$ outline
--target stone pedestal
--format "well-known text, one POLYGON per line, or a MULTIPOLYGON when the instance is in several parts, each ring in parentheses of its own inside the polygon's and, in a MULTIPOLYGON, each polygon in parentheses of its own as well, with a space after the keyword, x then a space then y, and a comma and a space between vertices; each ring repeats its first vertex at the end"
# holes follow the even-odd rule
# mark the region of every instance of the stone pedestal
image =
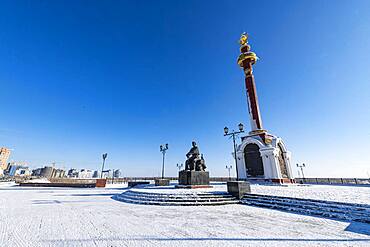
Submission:
POLYGON ((245 181, 230 181, 228 182, 227 183, 227 189, 228 193, 229 193, 238 199, 240 199, 246 194, 251 192, 250 185, 251 184, 245 181))
POLYGON ((168 179, 155 179, 155 186, 169 186, 170 180, 168 179))
POLYGON ((179 185, 209 185, 209 172, 207 171, 188 171, 184 170, 179 172, 179 185))

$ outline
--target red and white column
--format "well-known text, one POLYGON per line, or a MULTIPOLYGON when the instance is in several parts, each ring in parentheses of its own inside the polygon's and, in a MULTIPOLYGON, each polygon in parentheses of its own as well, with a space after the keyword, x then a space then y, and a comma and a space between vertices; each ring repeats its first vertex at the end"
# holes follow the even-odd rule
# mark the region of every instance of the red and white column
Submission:
POLYGON ((240 48, 241 54, 239 55, 238 62, 241 68, 243 68, 245 75, 245 83, 247 96, 248 108, 250 119, 251 129, 251 133, 258 133, 263 131, 263 129, 261 117, 259 107, 257 94, 252 65, 256 62, 258 58, 254 52, 250 51, 250 47, 247 41, 248 36, 245 34, 243 34, 240 40, 241 47, 240 48))

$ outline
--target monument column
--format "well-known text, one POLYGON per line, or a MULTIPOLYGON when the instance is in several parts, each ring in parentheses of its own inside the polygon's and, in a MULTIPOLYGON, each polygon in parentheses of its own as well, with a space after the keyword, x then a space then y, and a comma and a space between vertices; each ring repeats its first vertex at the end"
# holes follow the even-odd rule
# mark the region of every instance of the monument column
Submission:
POLYGON ((256 54, 250 50, 250 46, 248 43, 248 35, 244 33, 240 39, 240 46, 241 44, 240 50, 241 54, 239 56, 237 61, 240 67, 243 68, 245 75, 245 83, 247 94, 248 109, 250 118, 251 130, 250 134, 255 134, 259 133, 264 132, 262 125, 262 122, 259 107, 257 95, 256 87, 253 74, 253 70, 252 65, 256 62, 258 58, 256 54))
POLYGON ((253 66, 258 59, 257 55, 251 51, 250 45, 248 43, 248 35, 244 33, 241 35, 240 42, 240 54, 237 61, 238 65, 243 69, 245 76, 245 82, 247 94, 248 109, 251 126, 251 130, 247 136, 242 137, 242 142, 239 146, 237 156, 238 168, 240 168, 239 174, 242 179, 247 179, 251 177, 258 179, 268 180, 272 182, 283 183, 289 183, 294 182, 291 171, 289 158, 287 149, 281 138, 275 136, 263 129, 258 101, 256 87, 253 72, 253 66))

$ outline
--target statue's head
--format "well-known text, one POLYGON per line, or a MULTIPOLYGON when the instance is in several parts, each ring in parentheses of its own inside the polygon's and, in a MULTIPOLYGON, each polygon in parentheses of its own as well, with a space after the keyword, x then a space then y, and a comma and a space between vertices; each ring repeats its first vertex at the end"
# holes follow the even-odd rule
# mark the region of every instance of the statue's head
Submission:
POLYGON ((198 146, 197 145, 195 141, 192 141, 192 146, 194 147, 198 146))

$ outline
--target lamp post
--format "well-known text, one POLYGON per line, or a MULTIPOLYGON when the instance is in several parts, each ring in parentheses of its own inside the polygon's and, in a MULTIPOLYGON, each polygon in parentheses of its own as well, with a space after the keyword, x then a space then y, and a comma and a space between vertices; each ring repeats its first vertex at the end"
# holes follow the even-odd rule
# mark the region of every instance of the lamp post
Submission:
POLYGON ((164 173, 165 165, 164 167, 165 161, 165 156, 166 152, 168 149, 168 143, 164 145, 160 145, 160 153, 161 151, 163 156, 162 169, 162 179, 164 179, 164 173))
POLYGON ((104 169, 105 161, 107 157, 107 153, 104 153, 102 156, 103 160, 101 174, 101 179, 103 177, 103 173, 104 169))
POLYGON ((229 177, 229 181, 231 181, 231 173, 232 165, 228 166, 226 164, 226 168, 228 171, 229 177))
POLYGON ((233 131, 229 133, 229 128, 227 127, 224 128, 224 136, 232 136, 233 140, 234 156, 235 161, 236 173, 237 180, 239 179, 238 172, 237 160, 236 153, 236 142, 235 137, 239 134, 244 132, 244 127, 242 123, 241 122, 238 126, 239 131, 233 131))
POLYGON ((177 163, 176 165, 179 170, 180 171, 183 166, 182 162, 181 164, 179 164, 177 163))
POLYGON ((296 164, 297 167, 301 169, 302 178, 305 179, 305 178, 304 174, 303 169, 305 166, 304 162, 302 165, 296 164))

